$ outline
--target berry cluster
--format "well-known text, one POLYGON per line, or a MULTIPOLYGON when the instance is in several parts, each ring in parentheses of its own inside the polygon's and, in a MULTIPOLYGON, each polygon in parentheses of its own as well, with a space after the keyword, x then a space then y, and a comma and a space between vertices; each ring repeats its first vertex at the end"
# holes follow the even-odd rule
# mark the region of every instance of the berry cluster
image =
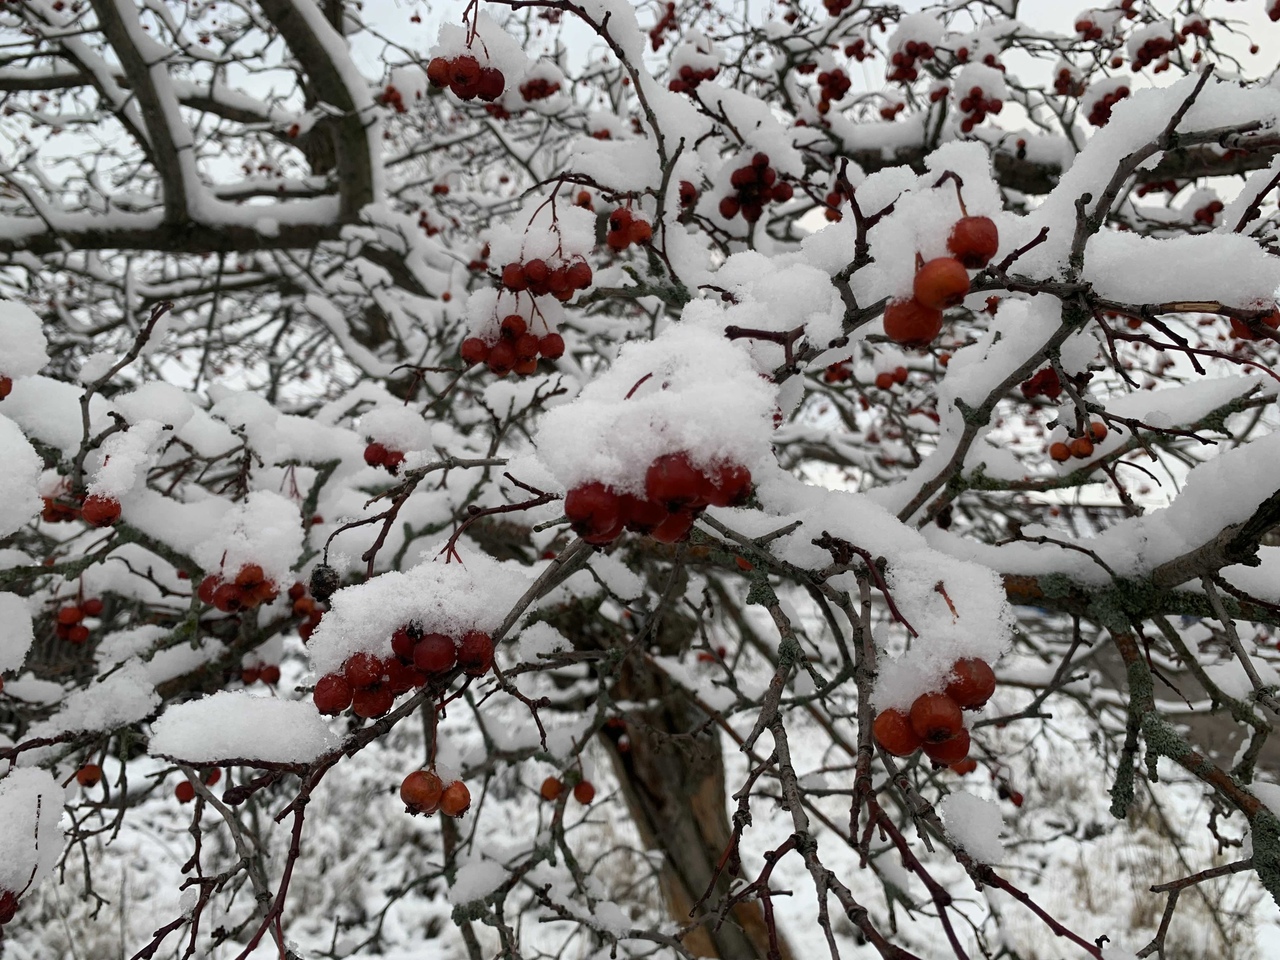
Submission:
POLYGON ((825 382, 831 384, 845 382, 852 378, 852 373, 849 360, 839 361, 827 367, 822 375, 825 382))
POLYGON ((1089 424, 1087 435, 1072 438, 1070 443, 1059 441, 1051 444, 1048 451, 1051 458, 1056 462, 1064 462, 1070 458, 1087 459, 1093 455, 1095 443, 1100 443, 1105 439, 1109 431, 1105 424, 1096 421, 1089 424))
POLYGON ((81 622, 87 617, 96 617, 101 615, 104 609, 103 601, 96 597, 60 607, 55 615, 55 633, 58 638, 75 644, 81 644, 87 641, 90 634, 89 629, 81 622))
POLYGON ((519 90, 522 98, 527 102, 532 102, 549 98, 560 90, 561 86, 559 82, 541 78, 533 78, 520 85, 519 90))
MULTIPOLYGON (((1147 38, 1134 55, 1132 68, 1135 72, 1152 63, 1158 59, 1166 57, 1168 53, 1174 50, 1181 40, 1167 35, 1156 35, 1147 38)), ((1168 69, 1167 59, 1164 63, 1164 69, 1168 69)), ((1156 72, 1163 72, 1159 66, 1156 72)))
POLYGON ((404 114, 407 110, 404 104, 402 94, 394 85, 388 84, 380 95, 376 98, 379 103, 385 106, 390 106, 398 113, 404 114))
POLYGON ((453 58, 434 57, 429 63, 426 71, 429 82, 436 87, 449 87, 458 98, 465 101, 478 98, 489 103, 501 96, 505 88, 505 77, 501 71, 492 67, 482 67, 477 59, 469 55, 461 55, 453 58))
POLYGON ((635 216, 629 208, 618 208, 609 215, 606 243, 613 251, 620 252, 630 245, 647 243, 652 237, 652 227, 650 223, 635 216))
POLYGON ((7 376, 0 376, 0 401, 4 400, 11 393, 13 385, 12 379, 7 376))
POLYGON ((751 476, 748 468, 729 462, 710 467, 705 472, 694 465, 687 452, 660 455, 645 472, 645 498, 618 492, 599 482, 589 482, 570 490, 564 499, 565 512, 574 530, 589 543, 600 545, 612 542, 625 530, 648 535, 661 543, 674 543, 687 537, 699 512, 707 506, 727 507, 742 504, 751 493, 751 476))
POLYGON ((1103 127, 1109 122, 1112 110, 1117 103, 1130 95, 1130 88, 1126 85, 1122 85, 1097 100, 1092 106, 1088 118, 1089 123, 1097 127, 1103 127))
POLYGON ((1224 205, 1222 201, 1216 199, 1195 211, 1194 216, 1195 222, 1207 225, 1212 226, 1218 213, 1222 212, 1224 205))
POLYGON ((1076 31, 1084 41, 1094 41, 1103 39, 1104 31, 1091 18, 1083 17, 1074 23, 1074 27, 1076 31))
POLYGON ((905 110, 905 103, 898 101, 887 103, 880 108, 879 112, 882 119, 888 121, 892 121, 897 115, 905 110))
POLYGON ((80 507, 60 500, 55 497, 43 497, 43 507, 41 516, 44 521, 52 523, 73 521, 79 519, 81 515, 80 507))
POLYGON ((1085 88, 1083 82, 1076 72, 1069 67, 1061 67, 1054 80, 1054 89, 1058 95, 1080 97, 1083 93, 1085 88))
POLYGON ((970 734, 963 724, 962 711, 981 709, 995 692, 996 678, 989 664, 978 658, 965 658, 954 663, 944 691, 926 693, 916 699, 908 712, 896 709, 883 710, 874 719, 873 732, 876 740, 888 753, 901 757, 909 756, 920 748, 935 763, 947 765, 960 763, 969 755, 970 734))
POLYGON ((982 88, 974 85, 970 90, 968 96, 962 98, 959 104, 960 110, 966 114, 960 124, 962 132, 969 132, 978 124, 984 121, 988 114, 999 114, 1003 107, 1003 102, 997 98, 987 98, 982 88))
POLYGON ((564 354, 565 344, 561 334, 550 332, 540 337, 528 331, 527 321, 518 314, 507 315, 501 322, 499 338, 491 344, 478 337, 468 337, 460 344, 460 356, 469 364, 485 363, 494 374, 501 377, 513 371, 522 376, 536 372, 538 356, 554 361, 564 354))
POLYGON ((261 565, 251 563, 241 567, 232 579, 226 581, 221 574, 211 574, 205 577, 198 586, 197 595, 201 601, 227 613, 234 613, 253 608, 261 604, 275 601, 279 592, 275 583, 267 579, 261 565))
POLYGON ((668 89, 673 92, 680 93, 693 93, 703 81, 713 80, 718 74, 718 68, 695 69, 690 65, 686 64, 679 68, 677 77, 670 80, 668 84, 668 89))
POLYGON ((664 35, 668 30, 673 32, 678 30, 676 20, 676 4, 670 0, 666 4, 663 15, 650 30, 649 34, 652 48, 655 52, 660 49, 664 41, 664 35))
POLYGON ((818 113, 824 115, 829 112, 831 103, 838 101, 846 95, 851 87, 851 81, 847 74, 839 67, 832 70, 819 73, 817 79, 820 90, 820 100, 818 106, 818 113))
MULTIPOLYGON (((184 779, 175 786, 174 794, 179 803, 184 804, 188 803, 195 799, 196 791, 194 784, 188 780, 184 779)), ((202 779, 205 785, 211 787, 221 779, 221 772, 220 768, 215 767, 202 774, 202 779)))
POLYGON ((563 261, 553 267, 544 259, 536 258, 524 263, 514 261, 504 266, 501 275, 501 283, 507 289, 516 293, 527 291, 536 296, 550 294, 562 302, 571 299, 577 290, 585 289, 591 285, 593 273, 589 264, 582 258, 576 257, 568 261, 563 261))
POLYGON ((492 668, 494 653, 493 641, 488 633, 471 630, 458 639, 439 633, 426 633, 420 624, 410 623, 396 630, 391 637, 392 656, 383 659, 366 652, 355 653, 345 661, 339 673, 329 673, 320 678, 313 693, 313 701, 321 714, 336 715, 350 707, 357 717, 378 718, 389 712, 396 696, 422 686, 433 680, 443 680, 457 667, 473 678, 482 676, 492 668))
POLYGON ((432 768, 412 772, 403 779, 400 789, 400 796, 405 805, 407 812, 415 816, 419 814, 430 816, 437 812, 456 818, 463 816, 470 806, 471 798, 469 790, 463 782, 455 780, 446 784, 432 768))
POLYGON ((384 467, 393 476, 397 475, 400 467, 404 463, 405 456, 402 451, 392 449, 379 442, 371 441, 366 447, 363 455, 366 464, 372 467, 384 467))
MULTIPOLYGON (((549 776, 544 781, 539 791, 542 798, 548 802, 556 802, 563 793, 564 785, 561 780, 553 776, 549 776)), ((577 802, 583 805, 589 805, 595 798, 595 786, 588 780, 582 779, 572 788, 572 795, 577 802)))
POLYGON ((892 68, 888 73, 886 79, 890 82, 910 83, 918 79, 919 73, 916 67, 916 60, 924 61, 934 58, 935 51, 929 43, 925 42, 908 41, 902 48, 891 55, 890 63, 892 68))
POLYGON ((118 501, 113 498, 95 494, 86 497, 80 509, 80 514, 84 521, 94 527, 105 527, 113 525, 121 518, 121 506, 118 501))
POLYGON ((875 386, 882 390, 890 390, 895 384, 900 385, 905 383, 908 378, 908 370, 903 366, 897 366, 891 371, 884 371, 877 374, 875 378, 875 386))
POLYGON ((1234 317, 1230 318, 1231 333, 1235 339, 1252 341, 1274 337, 1278 335, 1277 328, 1280 328, 1280 308, 1266 316, 1254 322, 1261 327, 1261 332, 1256 332, 1249 322, 1234 317))
POLYGON ((769 202, 788 202, 794 195, 794 190, 789 183, 779 180, 776 170, 772 168, 767 154, 759 152, 752 157, 750 163, 733 171, 729 181, 737 194, 722 198, 719 204, 719 213, 727 220, 731 220, 740 213, 749 224, 759 220, 763 212, 763 205, 769 202))
POLYGON ((261 662, 242 668, 241 679, 245 686, 249 686, 259 682, 269 686, 274 686, 280 681, 281 673, 278 665, 261 662))
POLYGON ((293 616, 304 619, 298 628, 299 635, 303 642, 307 642, 322 619, 325 611, 313 596, 309 596, 307 586, 300 582, 295 582, 288 591, 288 597, 292 603, 291 611, 293 616))
POLYGON ((1042 396, 1052 400, 1057 400, 1062 390, 1062 384, 1056 371, 1051 367, 1047 367, 1038 371, 1031 377, 1020 385, 1020 389, 1024 397, 1029 400, 1042 396))
POLYGON ((991 218, 965 216, 955 224, 948 239, 948 250, 954 256, 938 258, 920 265, 914 278, 912 298, 893 301, 886 307, 883 320, 885 333, 891 340, 904 346, 917 347, 927 346, 936 337, 942 326, 942 311, 963 301, 969 290, 968 269, 978 269, 985 266, 998 249, 998 231, 991 218))

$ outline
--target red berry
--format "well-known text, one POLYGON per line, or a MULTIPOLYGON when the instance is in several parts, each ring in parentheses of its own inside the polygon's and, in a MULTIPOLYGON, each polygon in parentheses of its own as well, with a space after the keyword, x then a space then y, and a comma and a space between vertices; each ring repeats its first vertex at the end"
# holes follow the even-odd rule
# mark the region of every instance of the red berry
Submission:
POLYGON ((492 668, 494 657, 494 645, 490 635, 480 631, 470 631, 464 635, 457 651, 457 662, 469 676, 475 677, 482 676, 492 668))
POLYGON ((454 781, 445 787, 440 800, 439 809, 442 814, 452 817, 460 817, 466 812, 470 805, 471 799, 469 791, 465 784, 460 781, 454 781))
POLYGON ((221 583, 220 578, 216 575, 211 574, 203 578, 198 587, 197 594, 200 600, 205 603, 212 605, 216 591, 221 583))
POLYGON ((590 781, 583 779, 573 789, 573 795, 575 800, 581 804, 586 805, 591 803, 594 799, 596 790, 590 781))
POLYGON ((985 267, 997 251, 999 246, 998 233, 995 223, 990 218, 983 216, 968 216, 956 222, 948 239, 948 249, 966 268, 975 269, 985 267))
POLYGON ((953 738, 939 742, 926 742, 923 746, 924 753, 933 761, 940 764, 951 764, 960 762, 967 757, 971 744, 971 739, 968 730, 962 728, 953 738))
POLYGON ((364 459, 367 465, 375 467, 380 466, 385 462, 388 451, 383 444, 375 442, 371 442, 367 446, 364 452, 364 459))
POLYGON ((583 260, 576 260, 569 265, 566 272, 566 279, 572 289, 584 289, 592 284, 593 274, 591 267, 583 260))
POLYGON ((400 789, 400 796, 407 809, 415 814, 432 815, 439 806, 445 787, 440 777, 432 770, 419 770, 411 773, 403 779, 400 789))
POLYGON ((121 515, 121 507, 118 501, 111 498, 98 495, 91 495, 85 499, 81 511, 81 515, 86 522, 95 527, 103 527, 110 526, 117 522, 121 515))
POLYGON ((394 695, 388 687, 381 686, 364 689, 358 689, 353 692, 352 709, 357 716, 369 719, 381 717, 390 711, 394 703, 394 695))
POLYGON ((531 285, 538 285, 546 283, 550 276, 550 269, 544 260, 540 259, 534 259, 524 264, 524 273, 531 285))
POLYGON ((488 357, 490 350, 489 346, 480 338, 470 337, 463 340, 459 349, 460 357, 469 364, 483 363, 488 357))
POLYGON ((1077 437, 1071 441, 1070 447, 1071 455, 1076 458, 1081 459, 1087 459, 1093 455, 1094 449, 1093 441, 1086 437, 1077 437))
POLYGON ((520 314, 511 314, 504 317, 500 324, 500 331, 502 335, 508 339, 513 341, 517 340, 527 332, 528 325, 526 320, 520 314))
POLYGON ((502 281, 503 285, 514 292, 524 291, 528 285, 528 278, 522 265, 517 262, 506 264, 502 272, 502 281))
POLYGON ((737 216, 740 210, 740 203, 736 197, 723 197, 719 203, 719 213, 725 220, 730 220, 737 216))
POLYGON ((185 804, 194 800, 196 793, 194 785, 188 780, 183 780, 175 786, 174 794, 179 803, 185 804))
POLYGON ((89 629, 82 624, 78 624, 67 628, 65 637, 70 643, 80 644, 86 642, 89 638, 89 629))
POLYGON ((393 632, 391 643, 393 652, 399 657, 405 660, 413 660, 414 650, 420 634, 410 627, 401 627, 393 632))
POLYGON ((996 679, 993 670, 985 660, 978 658, 966 658, 958 661, 953 665, 944 693, 963 709, 978 709, 985 705, 995 691, 996 679))
POLYGON ((13 384, 12 379, 6 376, 0 376, 0 400, 5 399, 11 393, 13 384))
POLYGON ((263 683, 272 686, 278 683, 281 677, 280 666, 273 664, 269 664, 262 667, 260 671, 260 678, 263 683))
POLYGON ((560 334, 552 332, 541 337, 538 342, 538 351, 545 359, 552 360, 560 358, 565 353, 565 343, 563 338, 560 334))
POLYGON ((1064 462, 1071 458, 1071 448, 1064 442, 1059 441, 1051 444, 1048 450, 1050 458, 1057 462, 1064 462))
POLYGON ((664 505, 669 509, 676 509, 682 506, 693 505, 699 501, 703 485, 703 475, 691 462, 687 453, 682 452, 660 456, 652 463, 646 473, 645 484, 646 494, 650 500, 664 505))
POLYGON ((442 57, 434 57, 428 64, 426 72, 429 82, 436 87, 442 87, 449 86, 452 80, 452 71, 450 62, 442 57))
POLYGON ((490 370, 497 376, 504 376, 510 372, 518 361, 514 345, 508 339, 501 339, 489 351, 487 363, 490 370))
POLYGON ((86 600, 80 605, 81 609, 86 616, 96 617, 102 614, 104 609, 104 604, 102 600, 98 598, 91 598, 86 600))
POLYGON ((91 787, 96 785, 102 780, 102 769, 96 764, 89 763, 83 766, 76 772, 76 779, 79 785, 83 787, 91 787))
POLYGON ((413 656, 414 664, 418 669, 429 675, 445 674, 454 668, 458 654, 457 648, 452 638, 439 633, 428 633, 421 638, 414 648, 413 656))
POLYGON ((968 292, 970 284, 967 272, 959 260, 947 257, 932 260, 924 264, 916 274, 913 285, 914 298, 925 307, 940 310, 961 303, 968 292))
POLYGON ((911 725, 916 734, 923 740, 930 743, 939 743, 957 736, 964 727, 960 707, 946 693, 935 693, 922 694, 913 704, 910 713, 911 725))
POLYGON ((928 345, 936 338, 942 327, 943 318, 942 311, 924 306, 914 299, 892 301, 885 309, 883 320, 884 332, 889 339, 901 345, 911 347, 923 347, 928 345))
POLYGON ((213 604, 219 611, 227 613, 236 613, 247 607, 242 589, 232 583, 222 583, 214 593, 213 604))
POLYGON ((9 923, 15 917, 19 906, 19 902, 16 894, 8 890, 0 890, 0 926, 9 923))
MULTIPOLYGON (((1099 421, 1090 423, 1089 430, 1090 439, 1096 443, 1099 443, 1105 440, 1109 432, 1107 426, 1103 423, 1099 421)), ((85 606, 87 613, 87 602, 85 606)))
POLYGON ((347 659, 344 664, 343 671, 346 679, 353 688, 370 688, 381 682, 383 674, 383 663, 375 656, 366 652, 357 652, 347 659))
POLYGON ((313 695, 313 700, 317 709, 321 714, 330 715, 336 715, 347 709, 351 705, 353 693, 350 684, 343 676, 336 674, 327 674, 317 682, 313 695))
POLYGON ((922 739, 915 731, 907 714, 897 709, 890 709, 879 712, 874 721, 873 733, 876 740, 887 752, 900 757, 909 756, 922 746, 922 739))
POLYGON ((251 587, 264 581, 265 575, 261 566, 257 564, 249 564, 242 567, 237 574, 235 580, 236 585, 242 587, 251 587))
POLYGON ((695 518, 693 512, 678 509, 672 511, 664 520, 650 531, 649 535, 656 541, 669 544, 681 541, 687 538, 692 528, 695 518))
POLYGON ((540 794, 543 799, 549 802, 553 802, 557 800, 563 791, 563 783, 557 778, 553 776, 549 776, 544 781, 540 789, 540 794))
POLYGON ((85 613, 81 607, 77 605, 69 605, 59 609, 57 613, 57 623, 69 626, 78 623, 84 619, 85 613))
POLYGON ((967 757, 950 764, 950 769, 955 773, 962 776, 971 773, 977 769, 978 765, 976 760, 967 757))
POLYGON ((668 511, 660 504, 625 493, 621 498, 621 515, 627 529, 637 533, 648 533, 656 528, 668 518, 668 511))
POLYGON ((749 498, 751 490, 751 473, 746 467, 733 463, 722 463, 712 469, 709 479, 709 494, 706 501, 712 506, 725 507, 739 505, 749 498))
POLYGON ((586 538, 615 538, 621 532, 623 525, 620 500, 617 494, 599 482, 591 482, 570 490, 565 498, 564 505, 566 515, 575 531, 586 538))
POLYGON ((490 102, 502 95, 505 87, 505 76, 500 70, 490 67, 482 68, 479 80, 478 97, 486 102, 490 102))

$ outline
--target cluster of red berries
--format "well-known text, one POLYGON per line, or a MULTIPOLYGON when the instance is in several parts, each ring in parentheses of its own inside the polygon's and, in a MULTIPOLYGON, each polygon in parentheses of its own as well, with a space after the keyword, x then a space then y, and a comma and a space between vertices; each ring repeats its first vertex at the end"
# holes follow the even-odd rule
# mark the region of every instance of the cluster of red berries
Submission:
POLYGON ((1160 181, 1152 181, 1139 185, 1136 191, 1138 197, 1144 197, 1152 193, 1166 192, 1172 194, 1176 194, 1180 188, 1177 180, 1164 180, 1160 181))
MULTIPOLYGON (((175 786, 174 794, 176 799, 182 804, 188 803, 195 799, 196 791, 194 784, 189 780, 184 779, 175 786)), ((202 779, 205 785, 211 787, 221 779, 221 772, 220 768, 215 767, 202 774, 202 779)))
POLYGON ((1222 212, 1224 205, 1222 201, 1216 199, 1195 211, 1194 216, 1195 222, 1211 226, 1214 222, 1218 213, 1222 212))
POLYGON ((494 648, 492 637, 481 631, 468 631, 459 640, 438 632, 425 632, 420 624, 412 623, 396 629, 391 638, 392 656, 383 659, 366 652, 355 653, 344 662, 340 672, 327 674, 320 678, 313 693, 313 701, 321 714, 336 715, 350 707, 357 716, 367 718, 380 717, 389 712, 396 696, 445 677, 458 666, 470 677, 484 676, 493 666, 494 648))
POLYGON ((1091 108, 1088 118, 1089 123, 1097 127, 1103 127, 1109 122, 1112 110, 1116 104, 1130 95, 1130 88, 1126 85, 1122 85, 1097 100, 1091 108))
POLYGON ((1179 35, 1185 38, 1194 35, 1206 38, 1210 38, 1210 29, 1209 22, 1200 15, 1187 18, 1179 29, 1179 35))
POLYGON ((1067 67, 1062 67, 1054 79, 1054 89, 1058 95, 1080 97, 1083 93, 1085 88, 1082 80, 1073 70, 1067 67))
POLYGON ((818 74, 817 80, 820 90, 820 98, 817 110, 820 114, 824 115, 829 112, 831 103, 840 100, 847 94, 851 87, 851 81, 847 74, 840 68, 835 68, 830 71, 824 71, 818 74))
POLYGON ((371 441, 366 447, 363 455, 366 464, 372 467, 384 467, 393 476, 397 475, 400 467, 404 462, 405 454, 401 451, 390 448, 378 441, 371 441))
POLYGON ((875 56, 875 49, 867 47, 866 39, 858 38, 844 48, 844 55, 851 57, 860 62, 875 56))
POLYGON ((897 366, 891 371, 884 371, 877 374, 875 378, 875 386, 882 390, 890 390, 895 384, 900 385, 905 383, 908 378, 908 370, 903 366, 897 366))
POLYGON ((998 232, 995 224, 990 218, 965 216, 954 225, 947 244, 952 257, 936 258, 920 265, 914 278, 912 298, 893 301, 886 307, 883 320, 885 335, 903 346, 918 347, 929 345, 940 331, 942 324, 942 311, 963 301, 969 290, 968 269, 978 269, 987 265, 998 249, 998 232))
POLYGON ((4 400, 11 393, 13 385, 12 379, 7 376, 0 376, 0 401, 4 400))
POLYGON ((446 784, 433 769, 414 771, 405 777, 400 788, 400 796, 406 807, 406 812, 416 816, 420 814, 430 816, 437 812, 456 818, 464 815, 471 803, 470 791, 462 781, 455 780, 446 784))
POLYGON ((652 50, 656 52, 660 49, 664 41, 664 34, 668 31, 677 31, 676 14, 676 4, 670 0, 666 4, 664 14, 655 24, 649 32, 652 50))
POLYGON ((923 61, 932 59, 935 53, 934 48, 927 42, 908 41, 901 50, 894 52, 891 56, 890 61, 892 69, 887 73, 887 81, 907 83, 915 81, 920 76, 915 64, 917 60, 923 61))
POLYGON ((80 506, 60 500, 56 497, 42 497, 43 505, 41 516, 44 521, 52 523, 61 522, 68 522, 80 519, 81 515, 80 506))
POLYGON ((81 622, 87 617, 96 617, 101 615, 104 609, 103 601, 96 597, 60 607, 55 616, 55 633, 58 638, 75 644, 82 644, 88 640, 90 633, 88 628, 81 622))
POLYGON ((630 208, 620 207, 612 212, 609 217, 606 235, 606 243, 613 251, 620 252, 630 245, 647 243, 652 237, 652 227, 650 223, 634 215, 630 208))
POLYGON ((1057 400, 1062 390, 1062 384, 1056 371, 1051 367, 1047 367, 1038 371, 1031 377, 1020 385, 1020 389, 1024 397, 1029 400, 1042 396, 1052 400, 1057 400))
MULTIPOLYGON (((1150 64, 1160 58, 1166 57, 1185 37, 1185 34, 1176 39, 1167 35, 1155 35, 1146 39, 1134 55, 1133 68, 1135 72, 1150 64)), ((1167 60, 1165 60, 1163 69, 1168 69, 1167 60)), ((1158 66, 1156 72, 1163 72, 1158 66)))
POLYGON ((900 102, 891 102, 887 103, 880 108, 879 112, 882 119, 888 121, 892 121, 897 115, 905 110, 905 103, 900 102))
POLYGON ((469 364, 485 363, 495 375, 502 377, 513 371, 520 375, 529 375, 536 372, 538 356, 554 361, 563 355, 566 347, 563 338, 559 333, 549 332, 540 338, 528 330, 527 320, 513 313, 501 321, 499 338, 492 344, 478 337, 468 337, 460 344, 460 356, 469 364))
MULTIPOLYGON (((553 776, 549 776, 544 781, 539 791, 542 799, 548 802, 556 802, 563 793, 564 785, 561 780, 553 776)), ((572 795, 577 802, 583 805, 588 805, 594 800, 596 792, 594 786, 589 780, 582 779, 572 788, 572 795)))
POLYGON ((307 642, 322 619, 325 611, 308 592, 307 586, 300 582, 295 582, 290 588, 287 595, 292 603, 291 610, 294 617, 302 618, 303 622, 298 626, 298 633, 303 642, 307 642))
POLYGON ((825 382, 830 384, 846 382, 852 378, 852 372, 849 359, 832 364, 825 369, 823 374, 823 378, 825 382))
POLYGON ((935 763, 947 765, 958 764, 967 757, 970 747, 970 734, 963 724, 962 710, 977 710, 984 706, 995 691, 996 678, 989 664, 979 658, 965 658, 954 663, 944 691, 926 693, 916 699, 908 712, 897 709, 884 710, 875 717, 873 728, 874 738, 887 752, 900 757, 909 756, 920 748, 935 763))
POLYGON ((241 669, 241 679, 245 686, 249 686, 259 682, 269 686, 273 686, 280 682, 281 672, 278 664, 258 663, 241 669))
POLYGON ((735 196, 726 196, 719 201, 719 213, 727 220, 731 220, 740 213, 749 224, 760 220, 764 205, 769 202, 787 202, 793 198, 794 190, 790 183, 779 180, 776 170, 771 167, 768 155, 758 151, 747 165, 734 169, 729 182, 736 192, 735 196))
POLYGON ((465 101, 478 98, 489 103, 501 96, 505 88, 505 77, 501 71, 492 67, 482 67, 477 59, 469 55, 461 55, 453 58, 434 57, 429 63, 426 71, 429 82, 436 87, 449 87, 458 98, 465 101))
POLYGON ((579 256, 563 262, 553 267, 543 258, 535 258, 526 262, 513 261, 504 266, 501 275, 501 283, 507 289, 516 293, 527 291, 536 296, 550 294, 562 302, 571 299, 575 292, 591 285, 593 273, 589 264, 579 256))
POLYGON ((978 124, 984 121, 988 114, 999 114, 1003 107, 1003 102, 997 98, 987 98, 982 88, 974 85, 970 90, 968 96, 961 99, 959 106, 960 110, 966 114, 960 125, 962 132, 969 132, 978 124))
POLYGON ((440 233, 442 228, 432 222, 427 211, 424 209, 419 211, 418 225, 428 237, 434 236, 440 233))
POLYGON ((671 79, 668 84, 668 89, 673 92, 680 93, 693 93, 703 81, 713 80, 718 74, 719 70, 714 67, 698 70, 687 64, 680 67, 676 78, 671 79))
POLYGON ((254 608, 261 604, 274 601, 280 595, 276 584, 267 578, 261 566, 252 562, 242 566, 231 580, 225 580, 221 574, 208 574, 197 587, 197 595, 202 602, 213 606, 222 612, 233 613, 254 608))
POLYGON ((687 537, 699 512, 707 506, 727 507, 742 504, 751 493, 751 475, 747 468, 727 461, 704 471, 694 466, 688 452, 660 455, 645 472, 645 498, 618 492, 596 480, 571 489, 564 499, 565 513, 575 531, 589 543, 600 545, 612 542, 625 530, 648 535, 661 543, 674 543, 687 537))
POLYGON ((1255 322, 1264 329, 1261 333, 1255 332, 1252 326, 1247 322, 1235 317, 1230 318, 1231 333, 1234 339, 1253 341, 1270 338, 1277 335, 1280 324, 1280 308, 1255 322))
POLYGON ((533 78, 520 85, 519 90, 522 97, 527 103, 550 98, 561 89, 561 83, 543 78, 533 78))
POLYGON ((1051 444, 1048 451, 1050 458, 1057 462, 1064 462, 1071 458, 1082 459, 1088 459, 1093 455, 1095 443, 1100 443, 1105 439, 1109 431, 1104 423, 1096 421, 1089 424, 1087 435, 1072 438, 1070 443, 1058 441, 1051 444))
POLYGON ((388 84, 377 98, 378 102, 383 105, 392 107, 398 113, 404 114, 407 110, 404 104, 403 97, 399 90, 394 85, 388 84))
POLYGON ((1082 40, 1089 41, 1101 40, 1105 32, 1093 20, 1083 16, 1081 19, 1075 22, 1074 27, 1076 32, 1080 35, 1082 40))
POLYGON ((831 222, 839 222, 843 219, 843 215, 839 208, 848 197, 843 186, 838 185, 825 196, 826 207, 824 214, 825 219, 831 222))

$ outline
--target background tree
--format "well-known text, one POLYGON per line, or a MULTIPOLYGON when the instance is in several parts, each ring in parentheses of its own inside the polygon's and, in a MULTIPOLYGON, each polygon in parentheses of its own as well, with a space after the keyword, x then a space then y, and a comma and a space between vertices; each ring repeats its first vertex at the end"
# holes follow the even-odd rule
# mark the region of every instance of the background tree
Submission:
POLYGON ((305 0, 163 4, 31 0, 0 5, 0 488, 0 816, 0 949, 18 956, 370 956, 423 947, 470 956, 1245 956, 1268 947, 1280 885, 1280 802, 1271 732, 1277 714, 1276 437, 1278 98, 1266 72, 1264 1, 1119 2, 1043 28, 1017 2, 953 3, 915 12, 845 0, 768 7, 515 0, 424 8, 305 0))

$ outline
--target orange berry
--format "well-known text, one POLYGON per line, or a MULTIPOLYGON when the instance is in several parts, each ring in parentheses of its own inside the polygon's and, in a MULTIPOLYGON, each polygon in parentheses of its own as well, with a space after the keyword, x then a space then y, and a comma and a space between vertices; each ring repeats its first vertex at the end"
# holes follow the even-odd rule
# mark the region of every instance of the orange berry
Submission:
POLYGON ((999 243, 997 227, 990 218, 983 216, 963 217, 954 225, 947 244, 948 249, 966 268, 975 269, 984 268, 998 250, 999 243))
POLYGON ((996 680, 993 670, 987 662, 979 658, 964 658, 954 664, 944 692, 963 709, 978 709, 985 705, 995 691, 996 680))
POLYGON ((580 804, 587 805, 593 801, 595 796, 595 789, 593 785, 590 781, 583 779, 573 789, 573 795, 575 800, 580 804))
POLYGON ((1051 444, 1048 451, 1050 458, 1057 462, 1064 462, 1071 458, 1071 448, 1064 442, 1059 441, 1051 444))
POLYGON ((469 808, 471 801, 469 789, 460 781, 455 781, 446 786, 441 796, 439 806, 440 812, 447 816, 454 817, 461 817, 469 808))
POLYGON ((936 763, 948 765, 962 761, 967 757, 971 744, 969 731, 962 728, 955 736, 941 742, 925 743, 923 749, 924 753, 936 763))
POLYGON ((563 791, 563 783, 557 778, 553 776, 549 776, 544 781, 540 789, 540 794, 543 799, 549 802, 553 802, 557 800, 563 791))
POLYGON ((944 693, 933 692, 924 694, 917 698, 913 704, 910 713, 911 725, 917 736, 928 743, 940 743, 958 735, 963 728, 963 721, 959 705, 944 693))
POLYGON ((1107 426, 1098 420, 1090 424, 1089 429, 1089 433, 1090 437, 1094 443, 1099 443, 1106 439, 1109 432, 1107 426))
POLYGON ((907 299, 890 302, 884 311, 883 322, 885 335, 891 340, 903 346, 922 347, 929 345, 937 336, 941 329, 943 320, 942 311, 925 306, 914 299, 907 299))
POLYGON ((441 778, 432 770, 418 770, 407 775, 402 782, 400 789, 400 797, 410 812, 430 815, 435 812, 439 805, 445 788, 441 778))
POLYGON ((76 780, 83 787, 90 787, 94 786, 100 782, 102 778, 102 769, 96 764, 85 764, 76 772, 76 780))
POLYGON ((915 731, 907 714, 897 709, 889 709, 880 712, 875 718, 873 729, 874 738, 887 752, 900 757, 909 756, 922 746, 922 739, 915 731))
POLYGON ((1093 441, 1086 437, 1078 437, 1073 439, 1070 445, 1071 456, 1081 459, 1087 459, 1093 455, 1094 449, 1093 441))
POLYGON ((960 303, 968 293, 970 285, 968 274, 961 261, 947 257, 932 260, 924 264, 916 274, 913 284, 914 298, 925 307, 942 310, 960 303))

